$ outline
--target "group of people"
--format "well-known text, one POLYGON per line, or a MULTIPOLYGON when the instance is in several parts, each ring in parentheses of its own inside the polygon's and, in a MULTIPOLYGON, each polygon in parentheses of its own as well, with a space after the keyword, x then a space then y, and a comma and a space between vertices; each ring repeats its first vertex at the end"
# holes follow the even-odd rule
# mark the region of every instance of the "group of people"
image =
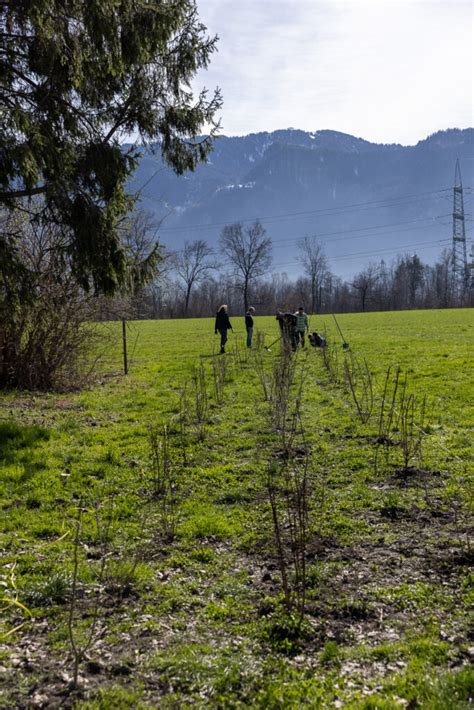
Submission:
POLYGON ((304 311, 303 307, 300 307, 296 313, 288 312, 284 313, 279 311, 275 317, 279 324, 281 337, 287 344, 291 346, 293 350, 296 350, 300 341, 302 347, 305 347, 305 335, 309 330, 309 321, 308 316, 304 311))
MULTIPOLYGON (((217 311, 215 323, 215 334, 220 334, 220 352, 225 354, 225 347, 227 340, 227 330, 233 330, 227 311, 228 306, 224 303, 217 311)), ((247 337, 247 348, 251 348, 253 333, 253 329, 254 325, 253 316, 255 308, 250 306, 245 315, 245 322, 247 337)))
MULTIPOLYGON (((300 342, 302 347, 305 347, 305 335, 307 331, 312 345, 308 315, 304 312, 304 308, 300 307, 296 313, 278 311, 276 318, 280 327, 280 333, 283 340, 295 350, 300 342)), ((224 303, 217 311, 215 323, 215 334, 220 334, 220 352, 225 354, 225 347, 227 340, 227 334, 228 330, 233 330, 227 311, 228 306, 224 303)), ((255 312, 255 308, 250 306, 245 315, 245 324, 247 336, 247 348, 251 348, 253 335, 254 323, 253 316, 255 312)))

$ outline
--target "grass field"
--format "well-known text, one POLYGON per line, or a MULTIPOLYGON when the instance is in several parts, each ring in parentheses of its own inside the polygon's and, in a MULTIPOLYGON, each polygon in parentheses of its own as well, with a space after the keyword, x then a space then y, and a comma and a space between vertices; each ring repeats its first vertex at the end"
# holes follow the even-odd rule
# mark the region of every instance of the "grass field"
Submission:
MULTIPOLYGON (((0 648, 1 708, 49 707, 102 708, 252 707, 467 708, 472 705, 474 639, 467 612, 472 601, 472 517, 473 327, 472 310, 345 314, 337 317, 350 350, 345 351, 331 316, 313 317, 311 327, 328 335, 327 351, 310 348, 285 359, 278 345, 246 352, 243 318, 234 318, 226 354, 220 357, 211 319, 130 323, 128 328, 129 376, 121 375, 121 324, 104 325, 112 336, 93 387, 67 394, 12 392, 0 394, 2 644, 0 648), (305 495, 294 516, 294 489, 304 475, 305 495), (285 394, 278 387, 284 362, 291 372, 285 394), (302 532, 298 549, 292 543, 293 528, 302 532), (274 517, 280 525, 280 548, 274 517)), ((256 317, 256 327, 267 345, 279 335, 274 317, 256 317)))

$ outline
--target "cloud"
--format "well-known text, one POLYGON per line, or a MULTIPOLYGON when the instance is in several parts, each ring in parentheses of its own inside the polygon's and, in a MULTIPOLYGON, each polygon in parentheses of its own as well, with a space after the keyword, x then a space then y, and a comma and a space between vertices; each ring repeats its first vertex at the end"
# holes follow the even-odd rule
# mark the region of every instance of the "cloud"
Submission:
POLYGON ((224 133, 232 135, 294 126, 308 130, 327 129, 339 130, 382 142, 413 143, 440 128, 472 125, 472 72, 473 58, 470 2, 421 0, 354 0, 343 2, 336 0, 204 0, 199 6, 201 18, 211 34, 219 34, 219 52, 212 57, 210 71, 199 75, 196 85, 221 86, 224 97, 222 117, 224 133))

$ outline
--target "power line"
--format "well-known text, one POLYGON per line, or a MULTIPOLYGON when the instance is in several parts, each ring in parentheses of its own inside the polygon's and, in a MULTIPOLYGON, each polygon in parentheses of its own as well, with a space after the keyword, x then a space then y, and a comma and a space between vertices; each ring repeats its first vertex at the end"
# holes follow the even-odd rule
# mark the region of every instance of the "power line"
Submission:
MULTIPOLYGON (((395 255, 399 254, 402 250, 424 251, 434 246, 438 245, 449 244, 450 238, 430 242, 425 242, 418 244, 410 244, 376 250, 356 252, 331 257, 327 257, 328 262, 340 262, 346 260, 351 260, 358 257, 372 256, 395 255)), ((299 261, 291 260, 292 261, 278 262, 272 265, 272 269, 301 265, 299 261)))
MULTIPOLYGON (((330 257, 327 257, 329 261, 341 261, 343 260, 361 256, 368 256, 376 254, 391 253, 397 253, 401 250, 408 249, 419 250, 420 248, 425 249, 438 244, 439 245, 450 242, 450 238, 445 238, 443 239, 426 241, 416 244, 412 243, 398 246, 385 248, 377 250, 362 251, 330 257)), ((272 263, 272 269, 275 268, 289 266, 301 265, 301 262, 297 260, 289 260, 282 262, 272 263)), ((227 260, 222 260, 222 266, 230 265, 229 266, 233 265, 231 261, 227 260)))
MULTIPOLYGON (((344 234, 352 234, 355 232, 363 232, 400 226, 404 226, 410 224, 416 224, 422 221, 430 220, 430 224, 421 226, 418 228, 426 228, 432 225, 437 219, 428 217, 426 218, 420 218, 413 220, 382 225, 376 225, 357 228, 346 230, 338 230, 330 232, 320 233, 316 235, 317 239, 321 237, 344 234)), ((272 240, 272 244, 283 243, 292 243, 296 240, 284 238, 286 239, 272 240)), ((335 241, 341 241, 340 239, 331 240, 331 243, 335 241)), ((361 237, 367 236, 364 233, 361 237)), ((347 237, 342 238, 346 239, 347 237)))
POLYGON ((288 219, 296 220, 299 219, 306 219, 310 217, 323 217, 344 216, 356 212, 369 211, 373 211, 417 203, 427 198, 411 198, 390 203, 386 203, 377 205, 356 207, 352 208, 328 208, 317 213, 312 211, 297 213, 282 217, 266 218, 264 221, 266 226, 280 223, 288 219))
POLYGON ((403 249, 412 249, 416 251, 421 248, 425 249, 438 244, 439 245, 450 242, 449 238, 442 239, 428 242, 422 242, 415 244, 399 245, 399 246, 386 249, 374 250, 349 254, 341 256, 329 257, 333 260, 342 260, 355 257, 353 256, 368 256, 373 254, 396 253, 403 249))
MULTIPOLYGON (((346 241, 365 238, 369 236, 373 238, 378 236, 385 237, 404 232, 412 232, 430 228, 436 223, 436 218, 423 218, 430 220, 428 224, 422 224, 417 227, 405 227, 405 229, 399 229, 395 232, 391 231, 387 231, 379 232, 369 235, 365 233, 359 234, 354 234, 354 232, 361 232, 370 231, 374 229, 391 228, 397 226, 416 224, 422 220, 414 220, 403 222, 377 226, 356 228, 353 230, 342 230, 319 234, 318 237, 337 235, 344 234, 344 236, 329 240, 322 240, 321 245, 332 244, 341 241, 346 241), (346 236, 351 234, 354 236, 346 236)), ((290 237, 278 240, 272 240, 272 245, 277 244, 282 245, 287 244, 296 246, 303 237, 299 235, 300 236, 290 237)), ((178 249, 177 254, 183 251, 178 249)))
MULTIPOLYGON (((429 196, 444 193, 451 188, 442 189, 423 193, 415 193, 395 198, 387 198, 380 200, 369 201, 360 203, 354 203, 337 207, 322 208, 313 210, 295 212, 281 213, 272 215, 260 216, 260 221, 267 223, 284 219, 298 217, 307 217, 313 215, 325 215, 342 214, 362 208, 378 205, 372 209, 380 209, 384 207, 390 207, 414 201, 418 201, 429 196)), ((160 231, 164 232, 178 232, 202 229, 211 229, 215 227, 222 227, 234 222, 230 219, 224 222, 217 222, 205 224, 193 224, 185 226, 165 227, 160 231)), ((255 218, 243 220, 239 219, 233 221, 243 224, 255 222, 255 218)))

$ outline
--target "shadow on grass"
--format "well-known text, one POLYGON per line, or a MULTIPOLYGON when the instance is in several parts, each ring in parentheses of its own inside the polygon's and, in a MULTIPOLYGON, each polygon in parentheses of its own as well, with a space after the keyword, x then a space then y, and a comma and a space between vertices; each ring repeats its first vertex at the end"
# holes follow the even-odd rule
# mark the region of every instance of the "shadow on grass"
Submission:
POLYGON ((37 425, 31 425, 23 426, 12 420, 8 420, 0 423, 0 460, 5 464, 11 464, 16 462, 23 458, 27 450, 31 449, 41 442, 49 440, 50 436, 50 432, 46 429, 37 425))

